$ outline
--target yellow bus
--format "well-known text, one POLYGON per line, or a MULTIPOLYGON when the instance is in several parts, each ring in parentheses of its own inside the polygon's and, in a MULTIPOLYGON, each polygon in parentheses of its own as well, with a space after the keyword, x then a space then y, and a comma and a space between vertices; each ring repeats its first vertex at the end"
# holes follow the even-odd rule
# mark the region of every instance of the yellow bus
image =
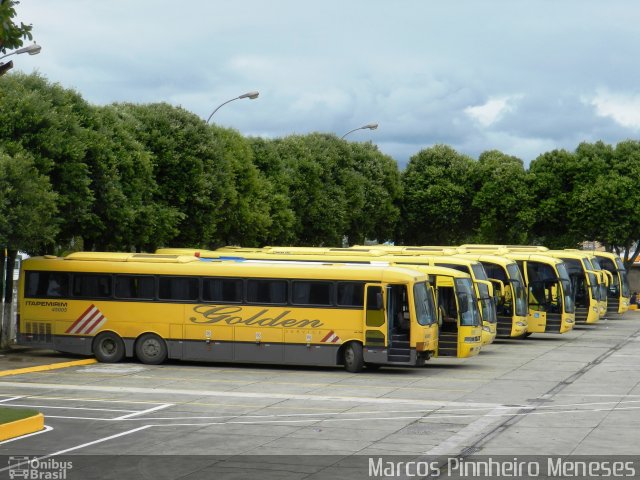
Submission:
POLYGON ((437 331, 437 315, 427 277, 415 270, 405 268, 335 264, 260 264, 225 261, 203 261, 193 256, 119 253, 79 252, 63 257, 33 257, 23 262, 19 285, 19 345, 50 348, 63 352, 95 356, 100 362, 116 362, 135 355, 142 363, 159 364, 168 358, 185 360, 313 365, 343 365, 350 373, 381 365, 420 366, 432 355, 437 331))
POLYGON ((488 281, 493 284, 491 306, 485 305, 483 313, 489 308, 493 311, 483 316, 483 343, 491 343, 496 336, 520 338, 527 333, 527 311, 526 294, 522 277, 516 262, 500 256, 468 254, 462 247, 444 246, 397 246, 377 245, 373 247, 356 246, 352 248, 372 248, 396 254, 409 255, 419 255, 436 259, 434 265, 448 266, 466 271, 472 275, 479 291, 475 292, 481 297, 487 292, 477 280, 488 281), (472 261, 463 268, 458 265, 447 265, 446 258, 456 258, 472 261), (491 319, 488 326, 485 317, 491 319), (477 262, 483 267, 480 269, 477 262))
POLYGON ((464 358, 474 356, 480 353, 482 345, 482 322, 479 311, 474 287, 470 275, 455 269, 425 265, 412 265, 411 267, 428 274, 435 287, 439 324, 438 344, 437 357, 455 357, 464 358))
POLYGON ((496 301, 493 286, 488 277, 482 264, 476 260, 455 256, 456 251, 450 248, 444 248, 438 251, 437 247, 424 249, 420 247, 411 247, 380 245, 372 246, 356 246, 344 250, 361 251, 369 247, 372 252, 383 252, 393 257, 387 257, 396 265, 402 266, 423 264, 451 268, 469 274, 472 278, 482 322, 482 345, 489 345, 495 340, 497 331, 497 320, 496 301))
POLYGON ((606 308, 602 302, 602 295, 604 291, 601 285, 601 275, 593 267, 587 253, 579 250, 552 250, 542 246, 506 246, 512 252, 524 252, 537 253, 560 259, 565 263, 572 285, 575 302, 575 322, 590 324, 598 322, 603 314, 602 309, 606 308))
POLYGON ((489 254, 467 253, 465 249, 458 247, 458 256, 478 261, 482 264, 489 279, 494 284, 494 288, 497 293, 496 297, 497 323, 497 336, 502 337, 519 338, 524 336, 527 332, 527 321, 528 314, 527 297, 524 280, 518 266, 515 261, 502 256, 489 254))
POLYGON ((613 283, 613 275, 609 271, 602 269, 597 258, 593 255, 589 255, 587 261, 590 264, 598 279, 598 295, 600 316, 604 318, 609 314, 613 314, 613 306, 610 310, 608 303, 608 294, 609 288, 613 283))
POLYGON ((565 333, 571 330, 575 323, 575 301, 571 281, 565 263, 560 259, 538 253, 522 252, 517 252, 517 247, 496 245, 479 245, 467 244, 460 246, 468 252, 497 254, 516 261, 524 279, 527 290, 528 308, 527 333, 565 333))
POLYGON ((352 264, 365 263, 376 265, 396 265, 399 258, 407 263, 403 267, 414 269, 430 276, 431 284, 435 286, 434 298, 440 303, 439 320, 443 324, 443 314, 447 313, 447 325, 440 329, 436 351, 436 357, 458 356, 462 358, 477 355, 480 351, 482 340, 482 324, 472 279, 468 274, 449 268, 430 266, 428 260, 419 257, 393 256, 363 248, 358 251, 347 249, 341 249, 306 247, 276 247, 254 248, 226 247, 213 251, 198 249, 165 248, 156 250, 157 254, 179 254, 194 255, 202 259, 268 262, 279 261, 294 263, 299 262, 336 262, 352 264), (467 305, 469 301, 476 302, 471 306, 467 305), (454 323, 456 327, 455 333, 453 327, 454 323))
POLYGON ((590 324, 598 322, 603 314, 601 310, 601 300, 602 294, 600 286, 600 280, 598 272, 594 270, 585 252, 568 250, 550 250, 544 253, 563 260, 564 261, 571 279, 575 295, 575 315, 576 323, 583 323, 590 324))
POLYGON ((584 251, 595 257, 600 268, 606 271, 611 275, 612 281, 607 291, 608 308, 606 312, 610 315, 623 315, 629 308, 631 294, 627 276, 627 272, 620 257, 612 252, 594 251, 584 251))

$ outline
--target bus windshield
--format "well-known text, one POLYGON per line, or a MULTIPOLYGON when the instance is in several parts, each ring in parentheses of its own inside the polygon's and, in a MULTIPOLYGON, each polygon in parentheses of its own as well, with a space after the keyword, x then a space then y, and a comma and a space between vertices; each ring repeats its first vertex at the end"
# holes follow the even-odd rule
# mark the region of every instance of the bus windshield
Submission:
POLYGON ((436 319, 435 310, 435 306, 431 289, 427 286, 426 282, 419 282, 414 285, 414 297, 417 321, 420 325, 429 325, 435 323, 436 319))
POLYGON ((493 323, 497 323, 497 316, 496 307, 493 298, 489 294, 489 289, 487 285, 483 284, 478 284, 477 286, 480 298, 479 298, 481 305, 482 312, 482 316, 483 320, 493 323))
MULTIPOLYGON (((495 301, 490 295, 488 285, 478 283, 477 287, 481 306, 482 319, 491 323, 497 323, 497 314, 495 301)), ((487 281, 489 280, 484 266, 480 263, 470 265, 477 280, 483 280, 487 281)))
POLYGON ((627 277, 627 273, 623 263, 620 258, 615 258, 615 262, 616 266, 617 275, 615 275, 616 272, 611 272, 614 273, 614 283, 615 283, 616 276, 619 277, 621 288, 621 295, 628 298, 630 295, 630 289, 627 277))
POLYGON ((515 263, 507 265, 507 270, 511 281, 510 283, 513 290, 513 295, 516 315, 521 316, 526 316, 528 311, 526 293, 523 285, 524 281, 520 270, 515 263))
POLYGON ((564 296, 565 310, 567 313, 571 313, 575 312, 575 305, 572 284, 565 264, 563 263, 557 265, 558 274, 562 284, 563 292, 564 296))
POLYGON ((599 299, 599 295, 598 280, 595 274, 590 272, 588 273, 589 283, 589 287, 591 291, 591 295, 593 299, 599 299))
POLYGON ((480 317, 474 292, 471 279, 455 279, 456 293, 457 298, 460 311, 460 326, 478 326, 481 324, 480 317))

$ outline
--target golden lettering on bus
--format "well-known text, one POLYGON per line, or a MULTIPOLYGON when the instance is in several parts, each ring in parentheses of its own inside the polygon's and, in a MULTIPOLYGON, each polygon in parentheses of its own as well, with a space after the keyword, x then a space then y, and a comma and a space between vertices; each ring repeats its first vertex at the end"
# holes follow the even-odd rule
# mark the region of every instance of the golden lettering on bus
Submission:
POLYGON ((190 322, 197 324, 208 324, 225 323, 228 325, 242 325, 251 326, 256 325, 265 327, 308 328, 318 328, 324 325, 319 319, 298 319, 290 317, 291 311, 287 310, 282 311, 276 315, 271 314, 269 309, 262 309, 250 316, 246 317, 241 316, 244 308, 237 306, 198 305, 194 307, 193 311, 201 316, 197 317, 191 317, 190 322))

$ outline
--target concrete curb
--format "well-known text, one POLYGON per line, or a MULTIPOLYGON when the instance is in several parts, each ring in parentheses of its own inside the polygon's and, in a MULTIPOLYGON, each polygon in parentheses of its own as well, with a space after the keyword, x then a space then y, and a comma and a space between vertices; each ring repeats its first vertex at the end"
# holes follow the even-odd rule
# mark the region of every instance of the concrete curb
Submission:
POLYGON ((29 434, 39 431, 44 429, 44 416, 41 412, 36 415, 4 424, 0 424, 0 441, 3 441, 29 434))
POLYGON ((52 364, 48 364, 36 366, 17 369, 7 370, 0 371, 0 377, 19 375, 27 373, 40 372, 78 366, 88 365, 97 363, 96 359, 90 358, 92 359, 86 359, 67 362, 61 362, 52 364))

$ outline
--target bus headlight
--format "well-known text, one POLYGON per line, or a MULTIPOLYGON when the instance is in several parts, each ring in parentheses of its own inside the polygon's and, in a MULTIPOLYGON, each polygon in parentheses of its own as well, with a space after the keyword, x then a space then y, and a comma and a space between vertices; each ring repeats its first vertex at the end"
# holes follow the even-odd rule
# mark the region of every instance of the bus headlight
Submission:
POLYGON ((526 323, 519 321, 515 324, 518 326, 522 327, 526 327, 527 325, 526 323))
POLYGON ((484 324, 482 328, 483 330, 484 331, 490 333, 491 331, 490 327, 488 326, 484 326, 484 324))

